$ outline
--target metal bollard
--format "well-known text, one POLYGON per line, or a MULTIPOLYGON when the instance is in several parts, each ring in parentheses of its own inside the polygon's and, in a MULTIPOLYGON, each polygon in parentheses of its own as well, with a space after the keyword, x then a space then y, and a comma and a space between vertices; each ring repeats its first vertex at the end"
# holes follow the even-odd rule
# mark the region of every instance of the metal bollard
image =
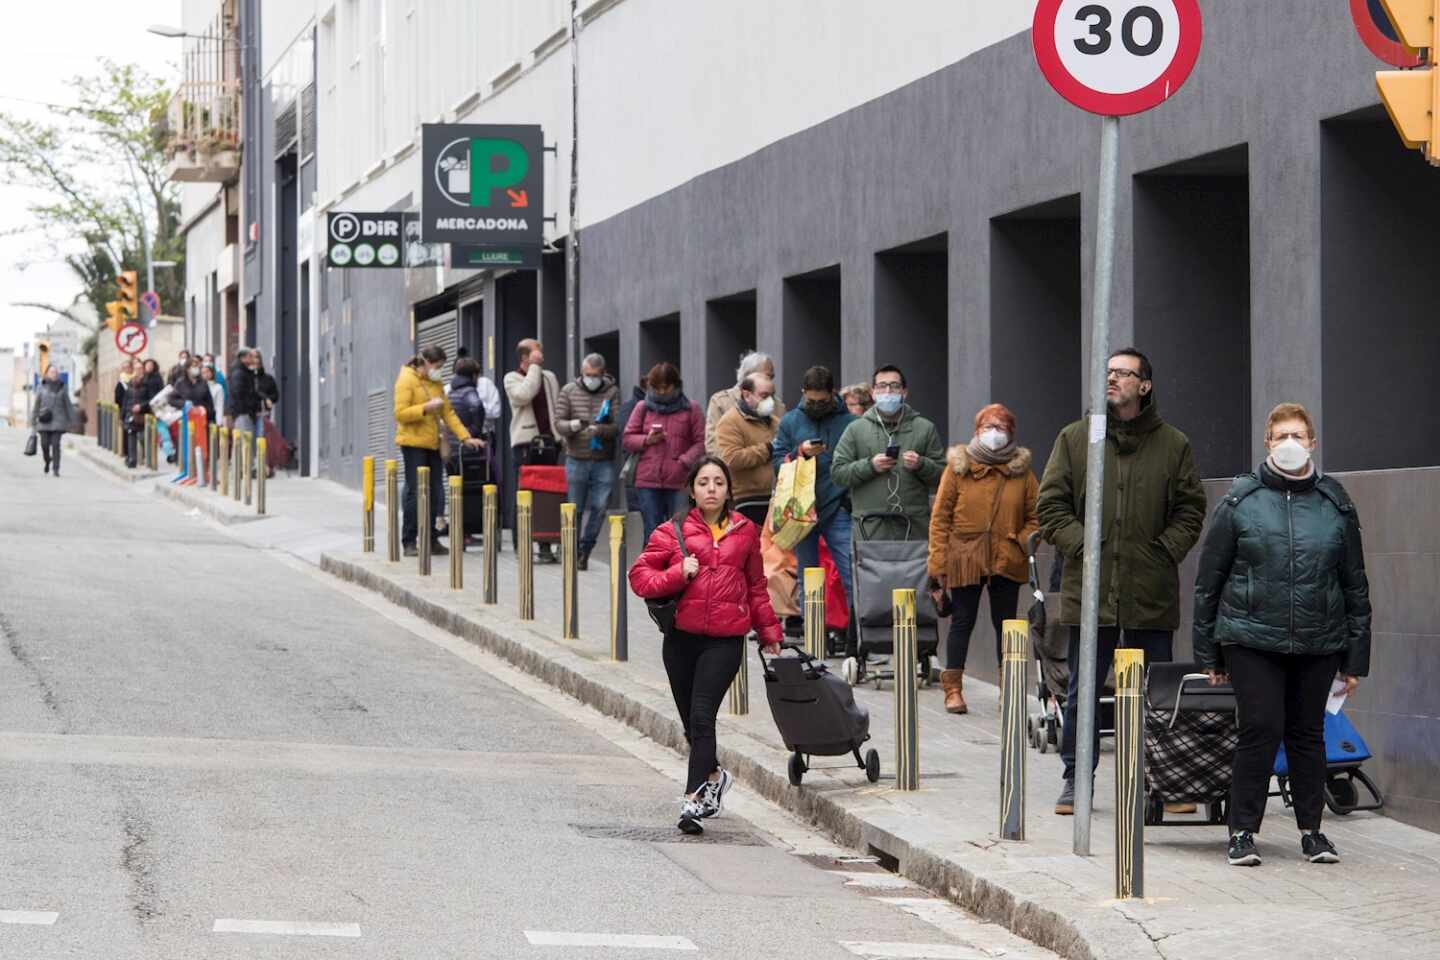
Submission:
POLYGON ((1144 650, 1127 648, 1115 650, 1114 664, 1116 680, 1115 707, 1116 790, 1116 846, 1115 863, 1116 899, 1144 898, 1144 857, 1143 853, 1145 760, 1143 694, 1144 650))
POLYGON ((450 585, 453 590, 463 590, 464 526, 463 477, 457 475, 449 478, 449 511, 450 585))
POLYGON ((219 492, 222 497, 230 497, 230 461, 229 457, 230 429, 222 426, 218 432, 217 467, 216 472, 219 479, 219 492))
POLYGON ((483 547, 483 603, 492 605, 498 603, 498 560, 500 532, 498 526, 498 486, 494 484, 485 484, 483 490, 482 525, 483 547))
POLYGON ((561 517, 562 605, 562 639, 579 639, 578 616, 578 537, 576 504, 567 502, 560 505, 561 517))
POLYGON ((96 431, 97 448, 104 449, 105 445, 106 422, 108 415, 107 405, 102 402, 97 402, 96 431))
POLYGON ((119 407, 116 405, 112 405, 111 428, 112 450, 118 456, 123 456, 122 433, 119 412, 119 407))
POLYGON ((253 454, 254 448, 252 434, 246 430, 242 435, 242 460, 243 502, 246 507, 252 505, 253 463, 253 454))
POLYGON ((895 697, 896 780, 897 790, 912 791, 919 789, 917 684, 918 660, 916 619, 916 591, 912 589, 897 589, 892 591, 892 624, 895 697))
POLYGON ((825 638, 826 634, 825 615, 825 571, 823 567, 809 567, 804 569, 803 584, 803 632, 805 649, 809 656, 822 661, 825 656, 825 638))
POLYGON ((231 429, 231 456, 233 476, 232 481, 232 492, 234 500, 238 503, 242 501, 242 470, 244 462, 244 432, 238 429, 231 429))
POLYGON ((433 532, 432 506, 430 500, 430 467, 421 466, 416 469, 416 515, 418 574, 428 577, 431 573, 431 555, 433 532))
POLYGON ((749 714, 749 690, 748 669, 749 643, 743 638, 739 641, 741 645, 741 656, 738 671, 730 687, 728 696, 730 714, 737 716, 744 716, 749 714))
POLYGON ((627 562, 626 557, 625 526, 626 518, 624 514, 611 514, 608 519, 610 528, 610 641, 612 661, 623 662, 628 660, 628 595, 625 588, 627 562))
POLYGON ((209 484, 213 492, 219 490, 219 472, 218 467, 220 426, 211 423, 208 433, 207 463, 209 484))
POLYGON ((1025 840, 1025 792, 1028 658, 1028 621, 1020 619, 1006 619, 1002 629, 1001 715, 1001 751, 1000 838, 1007 840, 1025 840))
POLYGON ((518 540, 517 553, 519 595, 519 619, 524 620, 534 620, 534 584, 533 575, 534 555, 532 526, 533 510, 533 492, 526 490, 521 490, 516 493, 516 528, 518 540))
POLYGON ((262 516, 266 514, 266 486, 268 470, 267 463, 268 441, 262 436, 256 441, 257 447, 255 472, 256 476, 256 514, 262 516))
POLYGON ((392 563, 401 561, 401 555, 398 482, 398 462, 394 459, 386 459, 385 464, 386 482, 387 532, 387 560, 392 563))
POLYGON ((365 456, 362 461, 362 496, 363 500, 362 525, 362 551, 366 553, 374 552, 375 545, 374 512, 374 499, 375 465, 373 456, 365 456))

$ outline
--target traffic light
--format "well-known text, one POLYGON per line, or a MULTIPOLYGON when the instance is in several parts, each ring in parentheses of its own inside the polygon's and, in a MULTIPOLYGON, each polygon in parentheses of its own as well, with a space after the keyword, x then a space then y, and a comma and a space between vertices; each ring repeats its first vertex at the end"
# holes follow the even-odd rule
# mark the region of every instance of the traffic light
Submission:
POLYGON ((121 323, 135 320, 138 316, 138 280, 136 271, 123 271, 116 277, 117 295, 117 301, 126 318, 121 323))
POLYGON ((112 332, 117 332, 126 322, 122 304, 116 301, 111 301, 106 304, 107 316, 106 323, 112 332))
POLYGON ((1381 0, 1402 42, 1410 47, 1427 50, 1426 66, 1414 70, 1378 71, 1376 77, 1381 98, 1404 143, 1409 147, 1422 150, 1430 164, 1440 166, 1440 0, 1381 0))

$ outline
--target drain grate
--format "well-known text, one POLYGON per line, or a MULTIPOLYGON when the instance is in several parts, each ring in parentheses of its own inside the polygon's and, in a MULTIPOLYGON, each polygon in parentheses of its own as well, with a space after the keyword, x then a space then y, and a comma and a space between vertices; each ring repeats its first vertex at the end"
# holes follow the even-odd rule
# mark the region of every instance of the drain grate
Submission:
POLYGON ((749 832, 718 829, 708 824, 703 834, 691 836, 681 833, 673 827, 606 824, 570 824, 580 836, 593 839, 626 840, 653 843, 706 844, 717 844, 760 847, 769 845, 763 839, 749 832))

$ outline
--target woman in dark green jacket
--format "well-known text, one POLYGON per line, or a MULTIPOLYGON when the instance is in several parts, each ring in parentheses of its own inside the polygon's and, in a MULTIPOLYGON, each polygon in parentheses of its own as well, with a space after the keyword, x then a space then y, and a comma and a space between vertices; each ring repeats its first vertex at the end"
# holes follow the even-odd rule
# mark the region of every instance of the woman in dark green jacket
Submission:
POLYGON ((1368 672, 1371 611, 1358 516, 1341 483, 1318 472, 1310 459, 1317 439, 1311 414, 1297 404, 1280 404, 1268 416, 1265 445, 1270 454, 1255 473, 1239 476, 1215 510, 1203 547, 1196 581, 1193 644, 1196 657, 1214 684, 1229 679, 1236 693, 1239 733, 1230 795, 1228 860, 1232 865, 1254 866, 1261 862, 1252 836, 1260 830, 1277 748, 1284 739, 1303 854, 1310 862, 1337 863, 1339 854, 1320 831, 1325 774, 1324 714, 1333 681, 1338 677, 1348 694, 1368 672))

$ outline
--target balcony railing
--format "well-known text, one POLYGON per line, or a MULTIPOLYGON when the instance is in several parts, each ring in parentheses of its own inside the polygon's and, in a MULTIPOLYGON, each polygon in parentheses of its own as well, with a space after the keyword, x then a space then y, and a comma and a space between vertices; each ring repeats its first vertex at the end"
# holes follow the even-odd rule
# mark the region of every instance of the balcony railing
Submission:
POLYGON ((171 100, 167 116, 166 146, 171 180, 187 182, 226 182, 238 176, 241 121, 241 87, 238 80, 222 81, 189 81, 183 84, 171 100))

